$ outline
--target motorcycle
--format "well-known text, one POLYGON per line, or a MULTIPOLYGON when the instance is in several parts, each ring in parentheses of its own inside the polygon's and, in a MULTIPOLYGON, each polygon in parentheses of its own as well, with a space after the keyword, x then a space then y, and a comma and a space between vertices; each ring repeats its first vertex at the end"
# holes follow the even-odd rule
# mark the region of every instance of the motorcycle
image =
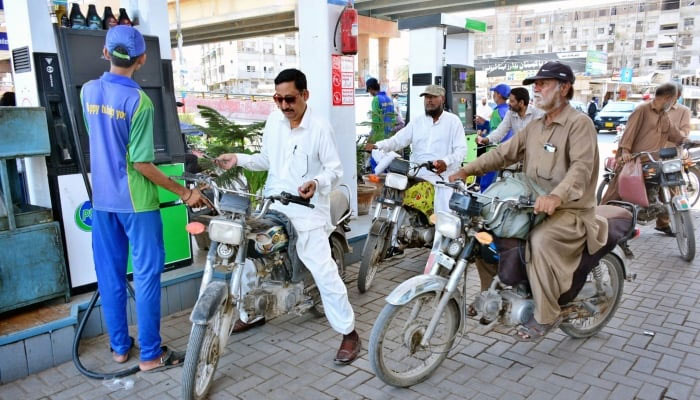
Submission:
MULTIPOLYGON (((499 271, 488 289, 478 294, 473 306, 477 312, 476 317, 467 317, 467 267, 478 258, 490 263, 495 262, 497 256, 504 260, 507 249, 494 245, 501 242, 486 231, 487 222, 481 214, 483 206, 505 207, 509 210, 533 207, 533 198, 503 199, 491 198, 465 187, 462 182, 446 185, 456 190, 450 200, 450 208, 454 213, 438 212, 436 228, 437 236, 422 275, 416 276, 402 283, 387 296, 387 302, 374 324, 369 341, 369 357, 372 368, 382 381, 393 386, 406 387, 420 383, 429 377, 449 355, 458 336, 462 339, 467 338, 467 333, 483 335, 494 329, 504 334, 529 320, 535 311, 520 250, 525 242, 514 238, 518 246, 507 246, 516 252, 509 265, 499 265, 499 271), (499 277, 514 275, 501 273, 506 269, 519 272, 519 280, 499 277)), ((632 204, 617 202, 613 205, 597 207, 596 212, 608 219, 609 229, 608 240, 605 246, 593 255, 584 250, 581 262, 574 276, 571 288, 559 298, 563 323, 558 327, 572 338, 589 337, 599 332, 613 316, 620 302, 625 279, 634 279, 634 275, 627 272, 622 258, 614 250, 619 241, 628 240, 635 235, 636 210, 632 204)))
MULTIPOLYGON (((434 172, 433 164, 429 161, 421 164, 415 164, 401 158, 393 158, 388 165, 384 186, 381 195, 376 201, 371 227, 363 248, 357 283, 359 292, 363 293, 369 290, 381 262, 397 252, 401 252, 406 248, 413 248, 426 246, 432 243, 434 235, 434 225, 430 221, 430 217, 433 213, 435 189, 431 183, 415 176, 422 167, 434 172)), ((382 171, 384 167, 378 166, 377 171, 382 171)))
MULTIPOLYGON (((260 316, 270 319, 288 313, 302 314, 309 311, 321 316, 323 311, 320 295, 311 275, 301 262, 294 262, 295 257, 290 257, 290 237, 283 214, 269 209, 274 201, 286 205, 292 203, 314 208, 310 201, 285 192, 271 196, 256 196, 244 190, 220 188, 208 175, 179 177, 208 187, 214 209, 218 215, 210 220, 208 227, 196 222, 188 224, 188 232, 199 235, 206 229, 211 240, 198 297, 190 316, 192 326, 183 367, 182 399, 205 399, 212 382, 217 366, 239 314, 239 307, 245 310, 251 320, 260 316), (256 274, 248 273, 243 277, 244 266, 252 261, 256 274), (215 272, 230 275, 229 281, 214 279, 215 272), (262 202, 260 210, 254 213, 252 198, 262 202), (248 285, 248 290, 243 295, 243 285, 248 285)), ((333 258, 337 264, 339 274, 343 279, 345 268, 343 257, 350 250, 344 233, 350 230, 347 225, 350 215, 349 194, 337 189, 331 193, 331 218, 337 229, 328 236, 333 258)), ((240 180, 236 187, 246 187, 240 180)))
MULTIPOLYGON (((659 215, 669 213, 671 232, 675 235, 682 258, 687 261, 692 261, 695 256, 695 240, 693 222, 690 210, 697 200, 700 171, 691 158, 679 158, 677 148, 673 147, 663 148, 658 152, 660 160, 655 160, 650 152, 636 153, 633 157, 646 156, 650 161, 643 164, 643 171, 647 195, 649 202, 649 207, 638 207, 638 222, 643 225, 651 224, 659 215)), ((615 175, 616 161, 615 157, 607 157, 605 161, 605 173, 597 191, 596 197, 599 204, 604 193, 609 183, 615 175)), ((693 143, 683 144, 683 149, 691 148, 697 145, 693 143)), ((632 256, 631 250, 625 248, 626 255, 632 256)))

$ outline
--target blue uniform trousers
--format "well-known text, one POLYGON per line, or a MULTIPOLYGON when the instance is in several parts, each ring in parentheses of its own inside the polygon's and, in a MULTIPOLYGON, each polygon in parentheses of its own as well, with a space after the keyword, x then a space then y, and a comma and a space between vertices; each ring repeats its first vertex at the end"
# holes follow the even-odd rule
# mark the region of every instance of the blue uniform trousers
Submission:
POLYGON ((161 355, 160 318, 160 301, 161 297, 160 278, 164 265, 165 254, 163 240, 161 216, 159 210, 134 213, 122 213, 93 210, 93 219, 92 242, 98 286, 105 320, 110 338, 110 345, 117 354, 124 354, 128 352, 130 344, 126 312, 127 301, 126 280, 128 253, 131 246, 137 317, 139 335, 140 359, 144 361, 155 359, 161 355))

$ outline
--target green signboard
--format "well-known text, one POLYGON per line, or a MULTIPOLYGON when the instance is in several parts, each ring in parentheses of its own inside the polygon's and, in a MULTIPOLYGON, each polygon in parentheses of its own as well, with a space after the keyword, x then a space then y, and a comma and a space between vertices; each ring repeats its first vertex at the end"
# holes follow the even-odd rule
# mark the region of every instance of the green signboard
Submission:
POLYGON ((481 32, 485 33, 487 29, 487 25, 485 22, 477 20, 467 18, 466 20, 465 29, 481 32))

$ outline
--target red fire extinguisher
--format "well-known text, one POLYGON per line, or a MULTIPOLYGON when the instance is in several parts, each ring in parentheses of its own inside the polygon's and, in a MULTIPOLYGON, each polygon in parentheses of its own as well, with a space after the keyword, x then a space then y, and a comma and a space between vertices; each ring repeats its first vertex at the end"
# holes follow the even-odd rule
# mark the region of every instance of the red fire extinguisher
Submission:
POLYGON ((347 6, 343 10, 340 15, 341 35, 341 53, 345 55, 353 55, 357 54, 358 23, 358 15, 357 10, 353 8, 351 2, 349 1, 347 6))

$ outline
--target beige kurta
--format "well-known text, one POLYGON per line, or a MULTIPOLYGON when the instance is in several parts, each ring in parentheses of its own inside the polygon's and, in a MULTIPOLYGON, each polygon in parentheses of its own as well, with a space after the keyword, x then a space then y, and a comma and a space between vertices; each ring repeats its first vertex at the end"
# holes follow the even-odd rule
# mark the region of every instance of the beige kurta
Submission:
POLYGON ((585 245, 591 254, 602 248, 607 239, 607 221, 595 215, 595 192, 598 174, 599 160, 596 131, 589 117, 568 105, 549 126, 545 125, 545 117, 535 119, 510 140, 468 164, 464 170, 470 175, 479 175, 523 160, 524 172, 546 191, 561 198, 562 203, 555 213, 535 228, 529 238, 529 259, 527 271, 535 303, 535 318, 540 323, 546 324, 554 322, 560 313, 558 297, 571 288, 573 275, 580 261, 585 245))
MULTIPOLYGON (((648 102, 636 108, 630 116, 629 120, 619 144, 617 155, 619 161, 623 149, 633 154, 641 152, 655 152, 666 146, 667 142, 679 144, 685 139, 679 130, 679 126, 671 122, 670 113, 665 112, 661 109, 655 109, 652 102, 648 102)), ((619 173, 622 168, 622 163, 618 162, 615 175, 609 184, 606 192, 601 201, 602 205, 611 200, 620 200, 617 184, 619 173)))

